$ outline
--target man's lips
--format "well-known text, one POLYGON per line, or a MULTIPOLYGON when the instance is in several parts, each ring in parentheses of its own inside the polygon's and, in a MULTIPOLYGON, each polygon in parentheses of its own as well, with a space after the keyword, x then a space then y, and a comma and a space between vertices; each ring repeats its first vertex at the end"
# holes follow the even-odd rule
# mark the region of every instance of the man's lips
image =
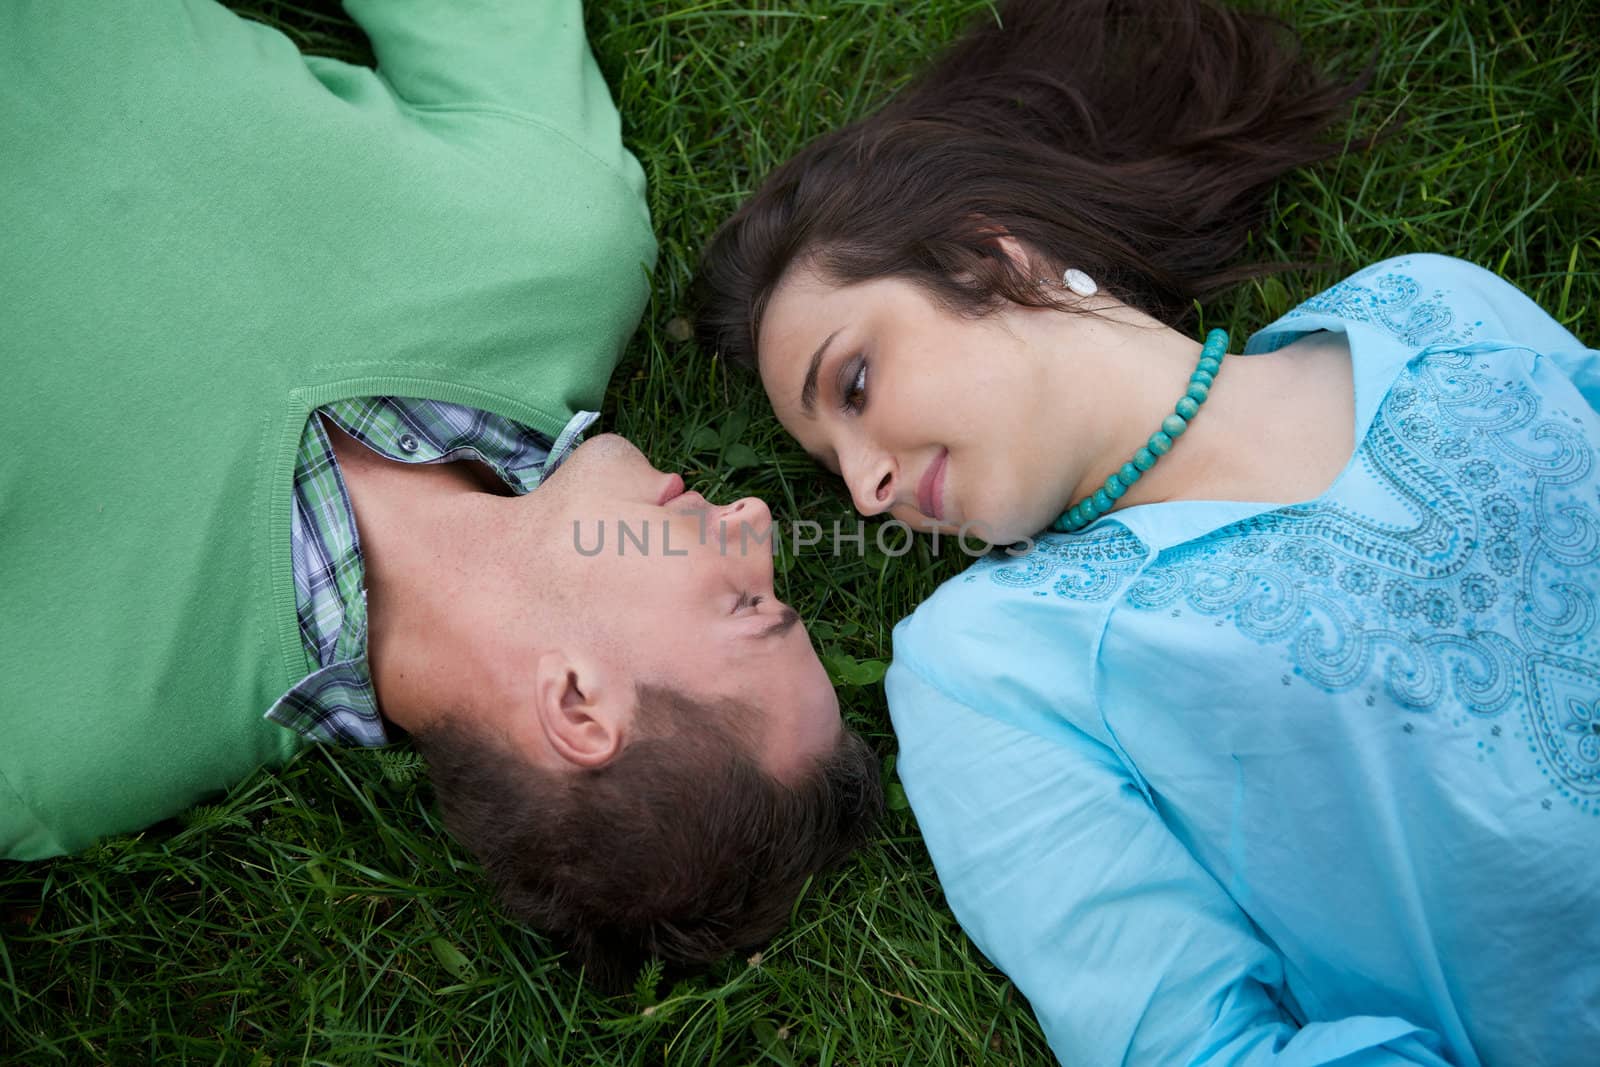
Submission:
POLYGON ((713 510, 714 506, 698 491, 687 490, 680 475, 672 474, 656 506, 665 506, 675 513, 682 513, 713 510))
POLYGON ((656 506, 662 506, 684 493, 685 484, 680 474, 672 473, 669 477, 658 498, 656 506))
POLYGON ((942 449, 925 471, 918 485, 917 496, 919 510, 925 515, 937 521, 944 522, 943 501, 944 478, 948 457, 948 449, 942 449))
POLYGON ((715 507, 701 494, 697 491, 686 491, 669 502, 675 504, 674 511, 709 511, 715 507))

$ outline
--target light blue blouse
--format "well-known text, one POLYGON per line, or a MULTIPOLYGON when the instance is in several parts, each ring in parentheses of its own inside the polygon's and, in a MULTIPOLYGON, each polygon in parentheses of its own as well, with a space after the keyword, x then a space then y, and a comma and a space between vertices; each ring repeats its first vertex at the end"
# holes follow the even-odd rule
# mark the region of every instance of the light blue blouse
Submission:
POLYGON ((1045 535, 1026 556, 991 555, 948 583, 897 628, 887 693, 901 748, 899 770, 953 910, 978 945, 1028 997, 1056 1053, 1066 1064, 1600 1064, 1600 636, 1600 358, 1513 287, 1481 268, 1441 256, 1414 255, 1378 263, 1313 298, 1252 338, 1245 353, 1269 352, 1312 330, 1344 331, 1353 351, 1358 449, 1328 492, 1302 506, 1180 501, 1119 510, 1077 535, 1045 535))

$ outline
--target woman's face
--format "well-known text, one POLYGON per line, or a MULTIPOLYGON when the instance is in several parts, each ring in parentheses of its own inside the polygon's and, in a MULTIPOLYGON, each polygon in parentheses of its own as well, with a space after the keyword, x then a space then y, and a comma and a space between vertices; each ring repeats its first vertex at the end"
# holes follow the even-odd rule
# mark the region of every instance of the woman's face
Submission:
POLYGON ((1051 312, 1013 306, 976 319, 948 313, 914 283, 890 277, 840 287, 801 267, 780 283, 769 303, 758 337, 759 373, 777 418, 820 464, 843 477, 858 511, 867 516, 889 513, 917 529, 965 530, 972 537, 1003 545, 1036 533, 1056 517, 1073 483, 1066 450, 1074 413, 1061 391, 1062 360, 1052 356, 1037 325, 1051 312))

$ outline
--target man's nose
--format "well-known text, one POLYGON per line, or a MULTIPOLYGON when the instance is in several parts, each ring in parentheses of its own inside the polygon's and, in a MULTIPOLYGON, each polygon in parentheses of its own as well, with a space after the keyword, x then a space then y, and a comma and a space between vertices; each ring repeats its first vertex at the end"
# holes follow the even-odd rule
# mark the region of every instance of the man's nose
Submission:
POLYGON ((885 454, 863 453, 845 466, 844 475, 856 510, 864 516, 871 517, 887 511, 895 502, 897 471, 893 458, 885 454))
POLYGON ((743 546, 756 542, 764 544, 773 537, 772 516, 769 506, 761 499, 753 496, 739 499, 716 510, 711 517, 716 534, 725 550, 731 548, 736 550, 743 546))

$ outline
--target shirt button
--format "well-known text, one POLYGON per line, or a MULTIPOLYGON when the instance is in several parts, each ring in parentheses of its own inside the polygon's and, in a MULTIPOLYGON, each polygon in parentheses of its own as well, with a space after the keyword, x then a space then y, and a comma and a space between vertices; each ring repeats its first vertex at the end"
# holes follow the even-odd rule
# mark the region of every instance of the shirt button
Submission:
POLYGON ((419 447, 419 442, 413 435, 406 433, 399 438, 398 443, 401 450, 407 453, 415 453, 419 447))

